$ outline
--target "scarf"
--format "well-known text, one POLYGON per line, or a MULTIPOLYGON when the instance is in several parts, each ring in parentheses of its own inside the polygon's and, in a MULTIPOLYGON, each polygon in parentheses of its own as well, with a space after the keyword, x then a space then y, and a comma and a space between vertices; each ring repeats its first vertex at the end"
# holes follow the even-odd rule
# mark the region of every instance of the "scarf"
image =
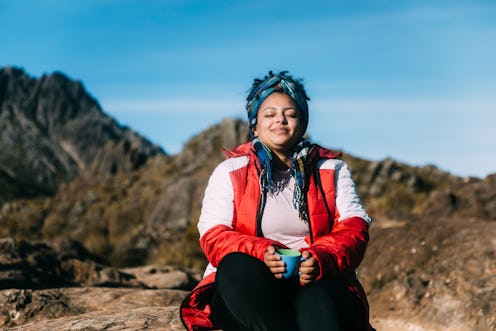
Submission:
MULTIPOLYGON (((295 179, 295 185, 293 197, 293 206, 298 210, 300 220, 307 222, 309 221, 307 201, 306 200, 306 191, 309 178, 307 173, 309 169, 310 152, 313 145, 309 140, 302 139, 295 147, 290 157, 290 165, 289 169, 290 173, 295 179)), ((272 151, 256 137, 252 140, 252 144, 261 167, 261 172, 260 176, 262 193, 270 191, 272 183, 272 168, 271 164, 272 158, 272 151)))

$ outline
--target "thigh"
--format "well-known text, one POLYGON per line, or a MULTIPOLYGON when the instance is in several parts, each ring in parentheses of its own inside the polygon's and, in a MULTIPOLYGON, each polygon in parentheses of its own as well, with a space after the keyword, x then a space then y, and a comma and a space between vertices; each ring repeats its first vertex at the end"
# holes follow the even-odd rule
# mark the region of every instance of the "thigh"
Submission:
POLYGON ((216 291, 212 299, 211 306, 211 316, 213 324, 217 327, 221 327, 223 331, 249 331, 250 329, 246 328, 240 321, 236 319, 230 311, 217 291, 216 291))
POLYGON ((226 329, 236 330, 235 325, 239 325, 238 329, 263 330, 295 330, 295 323, 292 312, 292 305, 288 294, 297 287, 296 281, 292 283, 276 279, 263 262, 249 255, 242 253, 231 253, 222 259, 217 270, 215 285, 215 292, 212 310, 213 319, 217 324, 226 329))
POLYGON ((357 302, 353 293, 349 291, 346 282, 340 279, 328 279, 316 281, 305 287, 300 287, 295 296, 295 309, 299 330, 351 330, 357 314, 357 302))

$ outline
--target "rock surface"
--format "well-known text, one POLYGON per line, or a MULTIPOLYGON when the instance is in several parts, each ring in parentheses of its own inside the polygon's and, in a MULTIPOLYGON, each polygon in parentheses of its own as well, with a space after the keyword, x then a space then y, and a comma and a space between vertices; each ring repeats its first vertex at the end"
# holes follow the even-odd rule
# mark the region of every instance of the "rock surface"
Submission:
POLYGON ((416 326, 415 330, 496 330, 496 324, 496 297, 496 223, 476 218, 468 219, 457 217, 424 219, 406 223, 387 223, 383 228, 380 220, 371 228, 371 240, 365 258, 358 271, 359 276, 368 293, 372 320, 378 320, 382 330, 395 321, 399 321, 416 326))
MULTIPOLYGON (((178 319, 179 312, 178 308, 187 292, 179 290, 155 289, 139 289, 105 288, 85 287, 83 288, 65 288, 38 290, 22 290, 14 289, 0 291, 0 307, 2 314, 0 318, 0 327, 11 327, 29 324, 38 325, 43 322, 48 326, 51 320, 57 320, 60 327, 79 318, 84 319, 85 314, 91 314, 96 317, 102 317, 102 321, 118 315, 132 314, 136 310, 140 311, 134 318, 141 314, 143 315, 140 319, 146 320, 147 308, 151 314, 162 309, 169 311, 168 315, 161 318, 162 323, 166 317, 168 321, 161 326, 166 326, 170 323, 182 323, 178 319)), ((133 323, 131 316, 128 315, 128 320, 133 323)), ((94 330, 99 330, 98 326, 94 325, 94 330)))
POLYGON ((65 330, 141 330, 146 327, 151 330, 179 330, 183 328, 179 316, 179 306, 188 292, 199 280, 201 276, 200 272, 180 270, 169 266, 149 266, 119 270, 95 262, 86 250, 72 244, 64 243, 52 246, 44 243, 31 243, 4 238, 0 243, 0 268, 7 276, 0 285, 0 329, 42 330, 46 329, 65 330), (16 275, 14 287, 7 277, 10 273, 16 275))
POLYGON ((0 239, 0 289, 11 288, 31 288, 36 289, 76 285, 93 286, 146 287, 143 283, 139 282, 135 277, 100 263, 78 243, 73 241, 61 242, 52 247, 44 243, 32 243, 14 240, 10 238, 0 239))
POLYGON ((127 311, 119 312, 95 311, 90 313, 56 319, 34 323, 30 323, 19 327, 12 328, 11 330, 28 331, 51 330, 56 331, 83 331, 115 330, 138 331, 142 330, 173 331, 185 330, 178 316, 178 307, 173 306, 167 307, 151 307, 131 309, 127 311))

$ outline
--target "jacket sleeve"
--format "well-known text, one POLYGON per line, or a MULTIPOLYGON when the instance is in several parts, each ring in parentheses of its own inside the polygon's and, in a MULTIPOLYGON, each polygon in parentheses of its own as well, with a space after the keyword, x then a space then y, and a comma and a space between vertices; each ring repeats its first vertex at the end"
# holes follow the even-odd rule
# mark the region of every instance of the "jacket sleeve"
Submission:
POLYGON ((217 166, 210 178, 204 196, 198 227, 200 234, 200 245, 209 262, 216 268, 221 259, 226 255, 232 252, 243 252, 262 260, 267 249, 271 245, 282 247, 286 247, 275 241, 269 239, 243 234, 236 231, 232 227, 234 208, 234 192, 231 180, 229 174, 229 170, 232 163, 238 161, 235 159, 228 159, 217 166))
POLYGON ((337 161, 335 169, 335 187, 337 216, 332 229, 329 234, 315 238, 315 239, 309 250, 319 263, 320 271, 318 278, 340 277, 353 274, 363 258, 369 238, 368 228, 371 221, 370 217, 366 214, 361 201, 357 193, 355 184, 346 163, 342 161, 337 161))
POLYGON ((270 239, 242 234, 233 230, 229 227, 224 225, 218 225, 208 230, 200 239, 200 245, 209 262, 215 267, 217 267, 223 257, 228 254, 234 252, 243 252, 255 257, 263 261, 265 252, 270 245, 277 247, 286 247, 284 245, 270 239))

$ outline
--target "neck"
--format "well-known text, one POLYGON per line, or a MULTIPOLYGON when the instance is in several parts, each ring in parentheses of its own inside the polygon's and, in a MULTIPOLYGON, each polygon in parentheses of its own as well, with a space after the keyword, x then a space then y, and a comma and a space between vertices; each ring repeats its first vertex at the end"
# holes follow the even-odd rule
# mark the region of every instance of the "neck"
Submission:
POLYGON ((273 154, 272 165, 273 167, 279 169, 285 169, 289 168, 290 164, 291 161, 289 156, 286 154, 274 151, 273 150, 273 154))

